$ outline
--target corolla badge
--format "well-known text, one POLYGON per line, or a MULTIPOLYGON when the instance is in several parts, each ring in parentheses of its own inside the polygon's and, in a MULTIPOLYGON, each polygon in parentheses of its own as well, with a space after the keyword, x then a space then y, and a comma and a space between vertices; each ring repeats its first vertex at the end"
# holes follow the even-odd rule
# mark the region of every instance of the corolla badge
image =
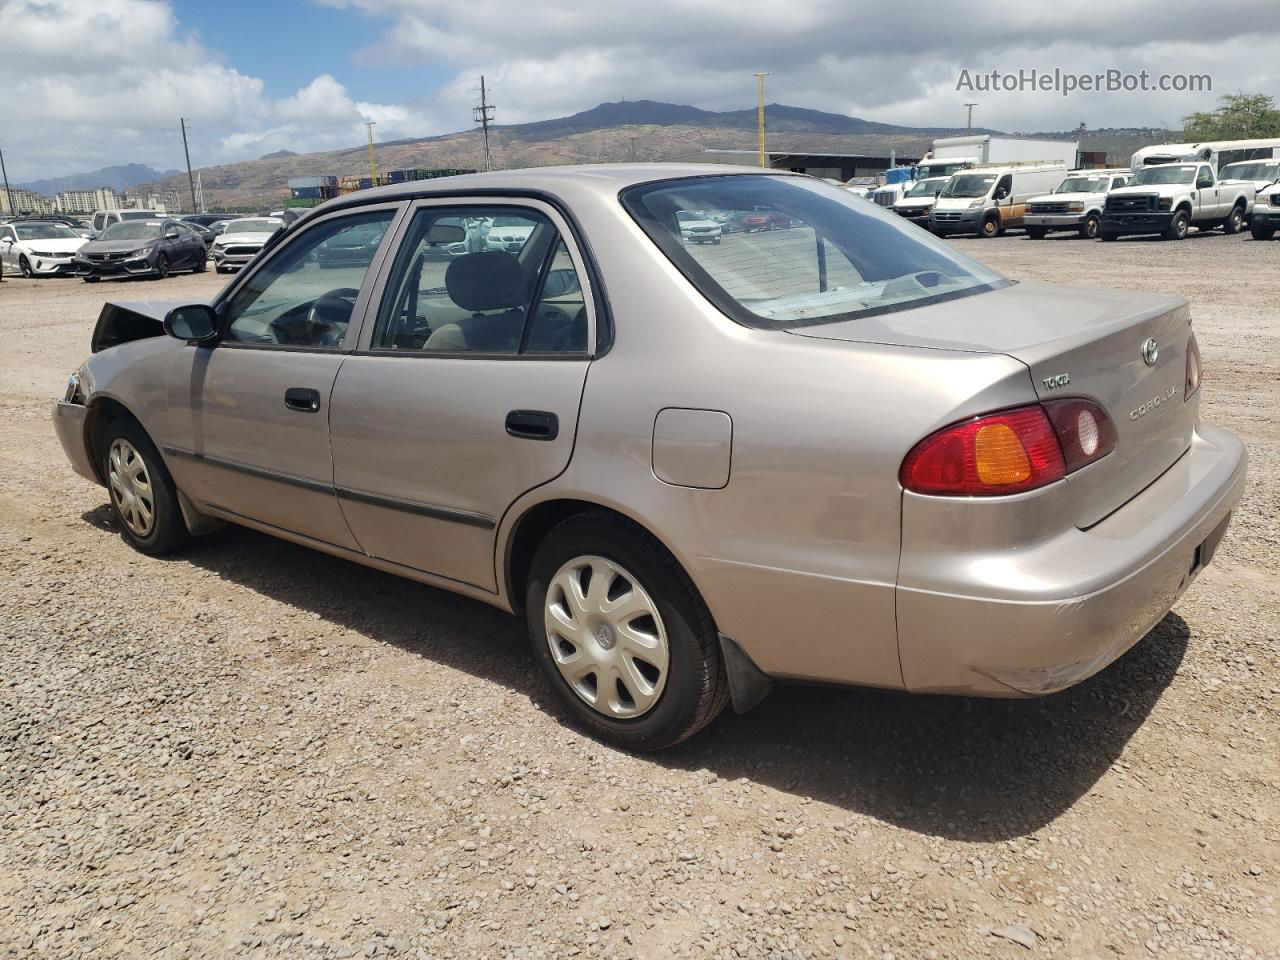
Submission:
POLYGON ((1151 398, 1130 412, 1129 417, 1130 421, 1135 421, 1172 399, 1177 393, 1179 389, 1175 386, 1170 386, 1164 393, 1151 398))
POLYGON ((1145 364, 1148 366, 1154 366, 1157 361, 1159 353, 1157 344, 1154 338, 1148 338, 1143 344, 1141 350, 1141 354, 1145 364))

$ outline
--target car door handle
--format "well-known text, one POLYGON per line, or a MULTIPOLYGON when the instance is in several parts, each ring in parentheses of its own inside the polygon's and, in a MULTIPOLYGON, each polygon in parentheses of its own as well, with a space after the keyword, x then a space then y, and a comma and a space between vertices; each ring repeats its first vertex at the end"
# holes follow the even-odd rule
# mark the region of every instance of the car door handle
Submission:
POLYGON ((558 434, 558 416, 551 412, 532 410, 514 410, 507 415, 505 423, 506 432, 513 437, 545 441, 554 440, 558 434))
POLYGON ((287 407, 293 410, 315 413, 320 409, 320 392, 310 388, 295 388, 286 389, 284 401, 287 407))

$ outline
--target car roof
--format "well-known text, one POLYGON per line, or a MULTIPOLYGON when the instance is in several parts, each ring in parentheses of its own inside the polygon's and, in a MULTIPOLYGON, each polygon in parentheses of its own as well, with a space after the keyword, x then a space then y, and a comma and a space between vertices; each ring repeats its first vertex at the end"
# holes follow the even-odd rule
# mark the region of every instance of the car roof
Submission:
POLYGON ((547 193, 557 196, 592 194, 613 197, 627 187, 664 180, 746 174, 755 175, 802 176, 791 172, 765 168, 702 163, 619 163, 540 167, 459 175, 371 188, 340 196, 323 206, 327 210, 436 194, 454 194, 474 191, 480 194, 496 191, 547 193))

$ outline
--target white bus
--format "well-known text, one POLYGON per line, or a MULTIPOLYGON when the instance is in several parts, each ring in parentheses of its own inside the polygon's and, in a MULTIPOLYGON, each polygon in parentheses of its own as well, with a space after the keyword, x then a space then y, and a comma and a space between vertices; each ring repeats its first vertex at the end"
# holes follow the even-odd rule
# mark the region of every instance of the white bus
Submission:
POLYGON ((1136 172, 1146 166, 1169 163, 1208 162, 1215 172, 1222 166, 1241 161, 1280 158, 1280 138, 1153 145, 1141 149, 1134 153, 1131 160, 1131 169, 1136 172))

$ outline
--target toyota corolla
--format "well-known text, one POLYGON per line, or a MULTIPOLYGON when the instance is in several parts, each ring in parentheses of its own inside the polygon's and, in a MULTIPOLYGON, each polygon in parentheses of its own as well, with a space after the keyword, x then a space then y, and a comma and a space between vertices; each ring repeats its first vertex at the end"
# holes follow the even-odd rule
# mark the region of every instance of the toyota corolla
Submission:
POLYGON ((634 749, 661 749, 694 734, 728 703, 746 710, 776 682, 813 681, 934 693, 1027 697, 1061 690, 1103 669, 1151 630, 1213 556, 1244 486, 1246 452, 1235 436, 1199 420, 1201 360, 1187 302, 1173 296, 1013 282, 890 213, 814 178, 755 170, 645 164, 487 173, 364 191, 330 201, 284 231, 211 303, 110 303, 99 316, 90 356, 53 407, 57 432, 76 472, 104 486, 124 534, 142 552, 166 553, 228 521, 488 602, 525 618, 535 656, 568 709, 592 733, 634 749), (790 222, 792 230, 724 234, 720 246, 683 243, 682 214, 711 210, 790 222), (462 224, 500 217, 528 231, 518 249, 447 253, 466 238, 462 224))

